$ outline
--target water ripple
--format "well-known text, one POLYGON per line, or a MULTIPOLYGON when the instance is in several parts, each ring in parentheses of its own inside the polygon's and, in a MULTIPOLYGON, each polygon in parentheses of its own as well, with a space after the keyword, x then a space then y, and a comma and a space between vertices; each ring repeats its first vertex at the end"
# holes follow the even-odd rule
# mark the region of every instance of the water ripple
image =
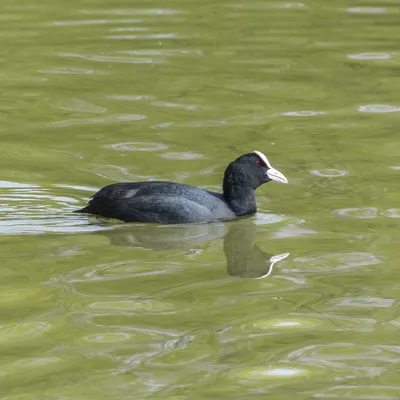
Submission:
POLYGON ((283 4, 282 5, 283 8, 297 9, 301 9, 305 7, 305 5, 304 3, 296 2, 292 2, 283 4))
POLYGON ((17 306, 17 304, 28 304, 33 301, 37 301, 44 298, 48 297, 51 293, 52 289, 48 287, 36 287, 32 287, 24 288, 19 288, 15 287, 11 290, 4 289, 0 291, 0 306, 4 307, 5 306, 17 306))
POLYGON ((277 383, 277 379, 283 379, 292 381, 294 378, 302 379, 306 376, 317 372, 317 370, 310 366, 306 366, 292 365, 286 362, 287 363, 264 366, 258 366, 233 369, 228 374, 228 378, 236 382, 244 384, 253 385, 257 381, 269 380, 275 384, 277 383))
POLYGON ((79 112, 99 114, 104 112, 108 110, 107 109, 90 103, 84 100, 73 98, 74 99, 63 101, 65 102, 59 103, 54 105, 54 107, 64 110, 68 111, 79 112))
POLYGON ((386 9, 385 8, 377 7, 354 7, 352 8, 347 8, 346 11, 350 13, 366 13, 370 14, 385 13, 386 11, 386 9))
POLYGON ((373 53, 365 53, 353 54, 347 55, 348 60, 349 59, 358 60, 387 60, 392 58, 392 57, 389 53, 379 52, 375 52, 373 53))
POLYGON ((115 100, 128 101, 139 101, 144 100, 146 101, 151 99, 153 97, 146 95, 116 95, 114 96, 107 96, 107 98, 115 100))
POLYGON ((325 115, 326 113, 327 112, 319 111, 290 111, 288 112, 284 112, 280 115, 286 116, 297 117, 304 117, 321 115, 325 115))
POLYGON ((0 184, 0 198, 1 202, 0 211, 0 235, 5 234, 41 234, 45 232, 77 232, 94 231, 106 229, 110 229, 110 227, 88 224, 87 218, 83 218, 83 216, 68 214, 79 207, 79 201, 75 198, 65 195, 66 192, 71 193, 72 190, 78 198, 82 196, 82 191, 93 193, 93 188, 80 187, 65 185, 57 185, 51 188, 44 188, 37 185, 31 185, 2 181, 0 184))
POLYGON ((200 107, 195 105, 185 104, 169 102, 159 101, 155 101, 151 103, 151 104, 155 106, 171 108, 177 108, 184 109, 190 111, 197 111, 200 107))
POLYGON ((138 299, 134 300, 114 300, 106 301, 94 302, 89 305, 89 309, 96 310, 103 312, 108 312, 112 311, 113 315, 120 313, 125 314, 125 313, 132 314, 138 313, 142 314, 151 313, 149 314, 158 313, 164 314, 167 313, 174 313, 173 305, 167 302, 159 300, 153 299, 143 300, 145 299, 138 299))
POLYGON ((37 71, 40 73, 46 74, 65 75, 105 75, 109 74, 103 71, 97 71, 89 69, 77 68, 57 67, 59 68, 47 69, 41 69, 37 71))
POLYGON ((301 222, 297 223, 290 223, 277 230, 277 231, 271 234, 271 237, 279 239, 284 239, 297 237, 301 237, 305 235, 313 235, 318 233, 314 230, 300 226, 303 223, 301 222))
POLYGON ((157 34, 153 34, 131 35, 116 35, 104 36, 105 39, 124 40, 136 40, 157 39, 180 39, 187 38, 187 36, 183 36, 177 33, 161 33, 157 34))
POLYGON ((167 159, 182 160, 193 160, 205 158, 205 155, 203 154, 191 152, 172 152, 168 153, 165 153, 160 156, 167 159))
POLYGON ((318 398, 352 400, 398 400, 400 397, 400 388, 397 386, 373 385, 367 385, 364 383, 361 385, 341 384, 330 388, 318 391, 318 398))
POLYGON ((378 214, 378 209, 375 207, 363 207, 357 208, 353 207, 355 208, 349 208, 341 209, 333 211, 333 213, 341 217, 359 219, 367 219, 376 218, 378 214))
POLYGON ((55 21, 48 24, 46 25, 55 26, 69 26, 90 25, 95 25, 112 23, 116 24, 121 23, 138 23, 142 21, 139 19, 127 19, 121 20, 111 19, 109 20, 86 20, 64 21, 55 21))
POLYGON ((294 258, 293 261, 302 265, 300 267, 291 269, 292 272, 314 273, 321 273, 328 274, 333 272, 379 264, 382 262, 378 257, 370 253, 362 252, 354 252, 350 253, 336 253, 320 255, 321 256, 310 257, 294 258))
POLYGON ((150 30, 150 28, 144 27, 125 27, 123 28, 112 28, 108 30, 111 32, 131 32, 146 31, 150 30))
POLYGON ((381 215, 390 218, 400 218, 400 209, 398 208, 394 208, 390 209, 384 210, 381 211, 381 215))
POLYGON ((195 55, 204 56, 204 52, 199 49, 135 49, 137 50, 118 51, 118 53, 133 55, 139 55, 170 56, 174 56, 189 55, 187 56, 195 55))
POLYGON ((84 125, 116 123, 134 121, 138 121, 147 118, 147 117, 143 115, 133 114, 113 114, 106 116, 102 117, 88 118, 84 118, 65 120, 44 123, 35 125, 31 125, 30 127, 44 127, 48 128, 57 127, 64 127, 84 125))
POLYGON ((80 12, 84 14, 93 15, 169 15, 180 14, 184 12, 182 11, 170 9, 146 9, 138 8, 136 9, 121 9, 99 10, 81 10, 80 12))
POLYGON ((128 142, 124 143, 120 143, 107 145, 104 147, 119 151, 147 151, 152 152, 157 151, 164 150, 168 148, 168 145, 161 143, 138 142, 128 142))
POLYGON ((324 345, 313 345, 301 348, 292 352, 288 355, 288 359, 294 362, 304 363, 308 366, 312 366, 324 369, 332 369, 336 371, 339 376, 346 377, 363 376, 368 377, 380 375, 384 370, 388 363, 394 363, 398 362, 398 350, 387 348, 389 346, 367 345, 355 343, 332 343, 324 345))
POLYGON ((157 180, 157 176, 145 175, 136 174, 130 173, 128 168, 110 164, 106 163, 107 164, 92 164, 90 168, 81 169, 81 171, 87 172, 91 174, 95 174, 99 176, 110 180, 119 181, 123 180, 128 179, 132 181, 138 181, 136 180, 144 181, 157 180))
POLYGON ((92 334, 88 335, 83 338, 86 341, 91 343, 102 344, 116 343, 123 342, 129 340, 133 337, 133 333, 124 332, 118 331, 120 332, 105 332, 92 334))
MULTIPOLYGON (((148 95, 115 95, 113 96, 108 96, 106 97, 113 100, 126 101, 149 101, 151 105, 158 107, 174 108, 178 109, 182 109, 190 111, 196 111, 200 109, 205 109, 205 107, 197 106, 199 105, 170 102, 158 100, 154 100, 152 96, 148 95)), ((206 108, 209 109, 211 108, 206 108)))
POLYGON ((389 105, 379 104, 375 104, 373 105, 361 105, 358 107, 358 111, 362 112, 371 113, 389 113, 398 112, 400 111, 400 107, 399 106, 389 105))
POLYGON ((336 307, 342 308, 343 307, 347 307, 368 308, 368 309, 375 308, 389 308, 395 303, 395 299, 383 298, 375 298, 370 296, 368 297, 353 297, 337 298, 331 301, 331 305, 332 304, 336 307))
MULTIPOLYGON (((64 361, 64 359, 57 356, 53 356, 47 355, 48 356, 32 357, 25 357, 11 363, 4 363, 4 361, 0 367, 0 377, 10 379, 18 379, 19 383, 25 379, 32 379, 33 377, 38 378, 39 375, 45 376, 65 368, 68 367, 64 361)), ((17 396, 13 396, 12 399, 22 399, 22 397, 17 396)))
POLYGON ((318 321, 317 319, 306 318, 302 316, 297 317, 275 318, 262 319, 258 320, 251 325, 251 327, 256 329, 272 331, 281 332, 289 330, 291 331, 295 329, 313 329, 320 325, 322 321, 318 321))
POLYGON ((400 209, 396 208, 386 209, 380 210, 375 207, 360 207, 358 208, 349 208, 341 209, 333 211, 333 213, 341 217, 355 219, 371 219, 379 217, 379 216, 389 218, 400 218, 400 209))
POLYGON ((331 178, 345 176, 349 174, 348 171, 344 170, 332 169, 322 169, 318 170, 312 170, 309 172, 313 175, 321 177, 329 177, 331 178))
MULTIPOLYGON (((287 220, 287 216, 279 214, 269 213, 257 212, 255 216, 255 224, 258 225, 266 225, 278 223, 287 220)), ((219 187, 215 187, 217 188, 213 188, 213 190, 219 190, 219 187)))
POLYGON ((52 328, 51 324, 47 322, 23 322, 19 323, 5 325, 0 325, 0 343, 7 343, 21 340, 25 339, 29 339, 33 336, 37 336, 42 334, 48 331, 52 328))
POLYGON ((60 53, 59 55, 62 57, 78 58, 85 59, 89 61, 103 62, 110 63, 131 63, 133 64, 162 63, 166 62, 162 58, 140 57, 116 56, 94 55, 85 55, 70 53, 60 53))

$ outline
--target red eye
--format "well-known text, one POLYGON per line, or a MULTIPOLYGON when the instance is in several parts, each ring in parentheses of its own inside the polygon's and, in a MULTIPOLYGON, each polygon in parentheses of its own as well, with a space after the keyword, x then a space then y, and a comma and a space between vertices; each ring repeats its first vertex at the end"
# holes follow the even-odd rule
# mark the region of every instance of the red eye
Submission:
POLYGON ((260 166, 260 161, 258 159, 256 162, 256 165, 260 166))

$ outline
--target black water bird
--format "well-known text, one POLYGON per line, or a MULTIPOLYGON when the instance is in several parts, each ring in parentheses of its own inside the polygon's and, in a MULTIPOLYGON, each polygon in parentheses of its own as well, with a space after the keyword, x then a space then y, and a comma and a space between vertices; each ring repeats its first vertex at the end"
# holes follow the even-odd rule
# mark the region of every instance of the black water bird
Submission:
POLYGON ((255 189, 265 183, 272 181, 287 183, 287 178, 280 172, 272 167, 266 156, 258 150, 241 156, 227 166, 223 181, 223 193, 218 193, 179 183, 160 181, 114 183, 103 188, 93 195, 87 206, 74 212, 86 213, 109 218, 113 218, 128 222, 134 222, 168 224, 203 223, 224 220, 232 220, 237 218, 254 214, 257 210, 255 195, 255 189))

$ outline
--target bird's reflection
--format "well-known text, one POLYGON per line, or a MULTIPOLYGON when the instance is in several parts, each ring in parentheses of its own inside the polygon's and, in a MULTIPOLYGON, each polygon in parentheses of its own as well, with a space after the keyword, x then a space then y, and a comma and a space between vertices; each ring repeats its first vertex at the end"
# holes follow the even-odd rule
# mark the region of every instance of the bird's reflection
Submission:
POLYGON ((275 263, 288 257, 290 253, 285 253, 276 255, 268 254, 262 251, 256 244, 256 225, 253 223, 232 223, 230 228, 227 234, 224 238, 224 251, 227 263, 227 273, 230 275, 239 276, 245 278, 261 278, 269 276, 275 263))
POLYGON ((256 245, 256 226, 253 221, 243 220, 226 223, 172 226, 134 225, 127 227, 122 227, 108 231, 102 231, 101 234, 109 237, 111 244, 115 245, 137 247, 156 251, 174 249, 190 249, 210 241, 220 238, 224 238, 223 248, 227 263, 227 273, 230 275, 245 278, 261 279, 271 275, 274 264, 288 257, 289 253, 273 255, 264 252, 256 245))

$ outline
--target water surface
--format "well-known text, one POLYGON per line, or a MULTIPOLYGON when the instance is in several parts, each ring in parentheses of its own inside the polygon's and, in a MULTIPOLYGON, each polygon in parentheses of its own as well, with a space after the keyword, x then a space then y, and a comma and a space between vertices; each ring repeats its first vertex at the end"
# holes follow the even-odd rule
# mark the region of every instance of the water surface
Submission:
POLYGON ((3 0, 0 18, 0 76, 2 91, 0 102, 0 233, 1 237, 0 338, 0 399, 127 399, 132 398, 205 399, 290 398, 399 399, 399 341, 398 224, 400 213, 397 183, 400 171, 398 128, 400 113, 398 66, 399 10, 395 1, 276 2, 183 2, 86 0, 23 2, 3 0), (253 150, 265 151, 273 165, 289 177, 290 185, 269 184, 257 189, 258 212, 255 217, 234 223, 184 227, 158 227, 105 222, 72 213, 97 189, 114 181, 164 179, 219 190, 224 167, 238 155, 253 150))

